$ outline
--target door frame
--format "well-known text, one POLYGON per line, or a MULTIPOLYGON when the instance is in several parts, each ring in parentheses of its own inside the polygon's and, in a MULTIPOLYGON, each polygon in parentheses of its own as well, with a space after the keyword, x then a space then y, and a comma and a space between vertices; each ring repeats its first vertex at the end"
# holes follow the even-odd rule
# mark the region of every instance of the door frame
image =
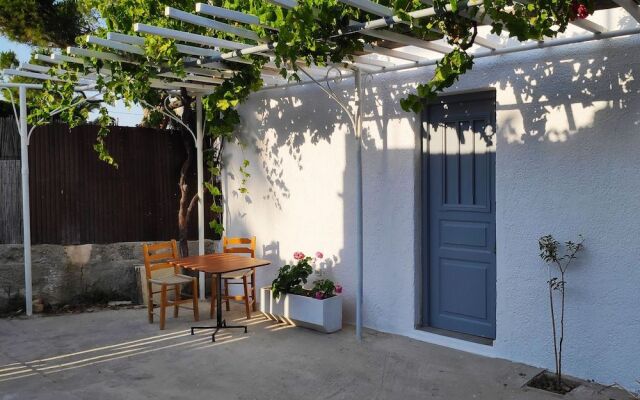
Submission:
MULTIPOLYGON (((415 188, 415 208, 414 213, 416 222, 414 235, 415 241, 415 257, 416 261, 415 278, 415 329, 422 330, 427 330, 435 334, 491 345, 496 339, 487 341, 483 338, 472 335, 454 332, 430 327, 428 317, 425 322, 425 307, 429 313, 428 301, 424 302, 424 296, 429 293, 429 273, 425 273, 425 264, 430 268, 430 249, 423 246, 424 238, 428 238, 430 225, 429 217, 430 197, 425 195, 425 187, 429 187, 429 168, 428 161, 429 147, 426 138, 428 123, 429 106, 440 103, 444 99, 450 99, 462 96, 465 100, 474 100, 485 99, 488 95, 493 97, 496 105, 495 118, 497 126, 497 90, 493 87, 485 87, 471 90, 451 91, 437 97, 437 99, 425 101, 419 118, 420 134, 416 135, 415 188), (427 207, 423 207, 426 198, 427 207)), ((497 184, 497 162, 494 158, 493 188, 495 192, 497 184)), ((497 153, 497 127, 494 127, 496 134, 494 144, 497 153)), ((496 256, 496 281, 497 277, 498 265, 496 256)), ((497 304, 497 284, 496 286, 496 308, 497 304)), ((497 228, 497 214, 496 216, 496 230, 497 228)), ((497 317, 496 319, 496 332, 497 330, 497 317)))

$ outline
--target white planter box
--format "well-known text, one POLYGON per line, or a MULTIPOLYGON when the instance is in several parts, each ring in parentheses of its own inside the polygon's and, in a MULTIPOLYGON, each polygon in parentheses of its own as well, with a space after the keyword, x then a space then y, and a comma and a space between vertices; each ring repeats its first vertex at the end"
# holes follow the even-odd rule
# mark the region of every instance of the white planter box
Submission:
POLYGON ((342 328, 342 299, 340 295, 321 300, 304 296, 289 294, 280 296, 277 300, 273 299, 270 288, 265 287, 260 289, 260 311, 271 319, 289 323, 296 326, 301 326, 327 333, 336 332, 342 328))

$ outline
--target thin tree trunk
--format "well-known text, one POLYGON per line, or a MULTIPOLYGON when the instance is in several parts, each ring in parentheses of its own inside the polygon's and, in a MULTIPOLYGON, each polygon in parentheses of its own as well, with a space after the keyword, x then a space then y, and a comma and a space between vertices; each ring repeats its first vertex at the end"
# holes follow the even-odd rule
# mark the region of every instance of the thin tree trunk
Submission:
POLYGON ((564 325, 565 303, 565 289, 564 272, 561 272, 561 305, 560 328, 560 335, 558 355, 558 371, 557 375, 559 388, 562 384, 562 356, 564 336, 564 325))
POLYGON ((554 305, 553 294, 553 284, 550 278, 549 285, 549 294, 551 314, 553 336, 554 352, 555 363, 556 371, 557 378, 560 371, 559 368, 560 368, 558 355, 557 336, 554 305))
MULTIPOLYGON (((193 163, 193 150, 192 135, 185 128, 181 128, 183 142, 187 156, 181 167, 178 186, 180 191, 180 196, 178 214, 179 244, 181 254, 184 258, 189 255, 188 242, 188 237, 189 221, 194 207, 198 200, 197 192, 189 201, 189 186, 187 182, 188 173, 193 163)), ((183 106, 182 121, 193 130, 195 120, 193 111, 191 108, 192 99, 188 94, 185 89, 182 89, 182 97, 181 101, 183 106)))

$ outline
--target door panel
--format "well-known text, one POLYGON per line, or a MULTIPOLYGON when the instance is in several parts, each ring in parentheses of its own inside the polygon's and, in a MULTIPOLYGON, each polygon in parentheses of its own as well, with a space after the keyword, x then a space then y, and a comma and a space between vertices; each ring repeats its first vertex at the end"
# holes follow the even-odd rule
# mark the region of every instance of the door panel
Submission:
POLYGON ((423 178, 423 269, 423 322, 433 327, 495 339, 495 294, 496 274, 495 251, 495 148, 493 134, 495 130, 495 94, 490 92, 467 95, 441 97, 436 103, 428 106, 423 116, 424 125, 423 178))

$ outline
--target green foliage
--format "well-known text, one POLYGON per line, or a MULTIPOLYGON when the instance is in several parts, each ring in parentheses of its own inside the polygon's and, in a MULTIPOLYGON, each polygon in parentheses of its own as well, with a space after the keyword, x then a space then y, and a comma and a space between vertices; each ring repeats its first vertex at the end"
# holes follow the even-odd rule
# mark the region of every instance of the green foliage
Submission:
POLYGON ((318 280, 313 282, 314 285, 310 291, 309 296, 314 298, 323 299, 335 296, 336 292, 336 288, 335 284, 332 280, 326 279, 318 280))
POLYGON ((280 295, 288 293, 297 294, 305 294, 302 285, 307 283, 307 279, 313 270, 311 265, 312 257, 305 257, 297 261, 296 265, 286 265, 280 268, 278 272, 278 276, 273 280, 271 288, 273 299, 279 299, 280 295))
POLYGON ((473 66, 473 57, 465 51, 460 49, 455 49, 447 54, 437 63, 434 75, 428 83, 418 85, 416 94, 410 94, 404 99, 400 100, 401 107, 406 111, 419 112, 422 108, 425 100, 429 100, 433 99, 441 92, 445 89, 453 85, 459 78, 462 75, 473 66))
POLYGON ((7 37, 12 40, 28 44, 46 47, 50 46, 65 47, 74 44, 76 37, 92 31, 97 21, 91 11, 85 8, 76 0, 0 0, 0 32, 7 37))
POLYGON ((0 52, 0 69, 15 68, 19 63, 15 52, 11 51, 2 51, 4 52, 0 52))

